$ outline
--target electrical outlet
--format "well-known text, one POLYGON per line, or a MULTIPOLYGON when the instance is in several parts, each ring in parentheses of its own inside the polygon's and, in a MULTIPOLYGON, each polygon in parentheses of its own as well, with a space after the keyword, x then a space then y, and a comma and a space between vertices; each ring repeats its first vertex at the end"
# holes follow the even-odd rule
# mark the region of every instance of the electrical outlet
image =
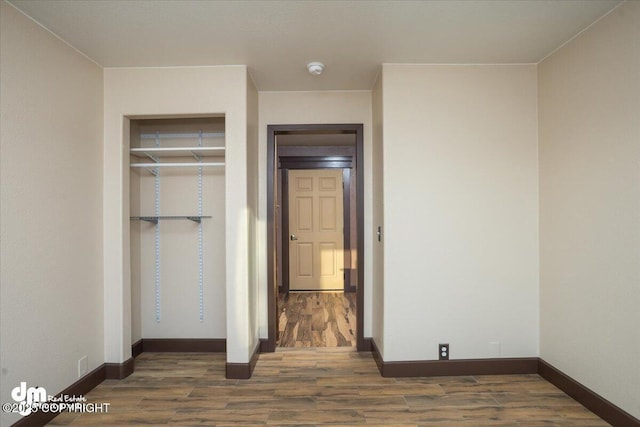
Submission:
POLYGON ((82 356, 78 361, 78 378, 80 378, 87 374, 88 370, 88 356, 82 356))
POLYGON ((439 344, 439 360, 449 360, 449 344, 439 344))

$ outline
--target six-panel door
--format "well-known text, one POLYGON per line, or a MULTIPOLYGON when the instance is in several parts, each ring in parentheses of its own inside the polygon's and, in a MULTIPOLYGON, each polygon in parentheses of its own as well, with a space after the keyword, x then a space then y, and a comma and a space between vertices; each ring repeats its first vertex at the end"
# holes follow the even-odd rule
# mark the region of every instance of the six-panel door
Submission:
POLYGON ((288 193, 289 215, 289 287, 291 291, 308 290, 342 290, 344 285, 343 186, 342 169, 314 169, 312 170, 290 170, 288 175, 289 189, 288 193))

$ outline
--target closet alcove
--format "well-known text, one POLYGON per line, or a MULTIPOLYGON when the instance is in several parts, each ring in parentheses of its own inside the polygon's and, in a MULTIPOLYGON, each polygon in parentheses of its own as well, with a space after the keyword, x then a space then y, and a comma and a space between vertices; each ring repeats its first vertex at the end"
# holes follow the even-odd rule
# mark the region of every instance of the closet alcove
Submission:
POLYGON ((144 343, 144 351, 180 350, 175 342, 223 343, 226 336, 225 265, 225 117, 198 117, 192 118, 134 119, 130 120, 129 185, 132 344, 144 343), (158 344, 155 349, 148 343, 158 344))

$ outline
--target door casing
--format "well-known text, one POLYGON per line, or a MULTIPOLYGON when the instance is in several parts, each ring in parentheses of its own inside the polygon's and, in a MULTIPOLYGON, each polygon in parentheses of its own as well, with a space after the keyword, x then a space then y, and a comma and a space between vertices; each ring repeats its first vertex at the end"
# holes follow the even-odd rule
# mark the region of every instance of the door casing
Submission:
MULTIPOLYGON (((275 191, 278 156, 278 148, 276 142, 277 135, 290 134, 351 134, 355 135, 355 154, 352 159, 355 165, 356 197, 356 225, 357 230, 356 255, 357 284, 356 288, 357 320, 356 334, 358 351, 370 351, 365 342, 363 329, 364 313, 364 169, 363 142, 363 124, 299 124, 297 125, 267 125, 267 270, 268 336, 267 340, 262 342, 261 351, 272 352, 276 350, 277 320, 277 297, 276 262, 276 206, 274 197, 275 191)), ((334 159, 338 162, 345 159, 334 159)))

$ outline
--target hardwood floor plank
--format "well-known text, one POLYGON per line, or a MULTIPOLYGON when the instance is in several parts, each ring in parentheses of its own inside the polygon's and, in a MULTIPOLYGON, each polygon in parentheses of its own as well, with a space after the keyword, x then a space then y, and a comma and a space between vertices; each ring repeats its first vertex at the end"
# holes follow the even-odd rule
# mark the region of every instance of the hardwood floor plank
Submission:
POLYGON ((356 410, 341 409, 329 411, 320 410, 302 411, 275 411, 270 414, 267 424, 285 425, 300 424, 298 423, 307 424, 309 423, 320 424, 349 423, 349 425, 365 424, 366 420, 362 413, 356 410))
POLYGON ((407 396, 436 395, 444 395, 445 392, 439 384, 397 384, 387 384, 379 386, 371 385, 365 388, 358 389, 358 393, 362 396, 396 395, 407 396))
POLYGON ((175 416, 176 412, 171 410, 163 411, 133 411, 117 413, 87 413, 81 414, 78 418, 74 419, 70 425, 86 425, 91 426, 114 425, 124 426, 131 425, 167 425, 171 419, 175 416))
POLYGON ((305 314, 301 316, 301 317, 298 323, 298 327, 297 332, 296 341, 305 342, 311 342, 311 334, 312 322, 310 314, 305 314))
POLYGON ((327 328, 326 320, 328 317, 326 313, 326 308, 322 307, 316 307, 318 308, 313 308, 312 312, 312 316, 311 327, 312 331, 323 331, 327 328))
POLYGON ((79 413, 74 413, 64 412, 59 415, 51 421, 51 422, 47 424, 53 426, 58 426, 69 425, 77 418, 82 415, 79 413))
POLYGON ((448 394, 442 395, 434 395, 404 396, 409 408, 421 409, 459 407, 469 408, 470 407, 493 407, 499 405, 493 396, 486 393, 476 393, 471 392, 467 393, 460 393, 453 395, 448 394))
POLYGON ((264 408, 270 411, 279 409, 286 410, 311 410, 316 409, 316 402, 314 398, 306 396, 307 397, 290 397, 286 399, 273 399, 275 398, 255 400, 231 399, 227 405, 226 409, 234 410, 239 409, 251 409, 264 408))
POLYGON ((224 409, 222 410, 190 411, 178 410, 171 420, 172 425, 205 425, 209 426, 216 425, 223 422, 228 423, 232 423, 256 425, 265 425, 270 412, 263 409, 240 409, 230 410, 224 409))
POLYGON ((384 407, 387 409, 407 409, 407 404, 402 396, 386 396, 382 397, 360 396, 356 394, 356 395, 349 397, 340 396, 342 397, 316 397, 317 407, 320 409, 332 411, 336 409, 357 409, 361 410, 373 407, 384 407))
POLYGON ((274 392, 274 397, 279 397, 304 396, 322 397, 343 398, 351 398, 356 395, 358 395, 359 389, 358 387, 341 386, 332 387, 328 386, 320 386, 313 384, 315 385, 311 385, 300 387, 292 387, 279 389, 274 392))
MULTIPOLYGON (((206 398, 195 398, 191 396, 184 398, 145 398, 140 401, 135 409, 154 410, 161 410, 170 407, 174 407, 186 410, 199 410, 224 409, 228 403, 228 399, 216 397, 216 399, 206 398)), ((119 406, 113 402, 112 405, 119 406)))
MULTIPOLYGON (((444 421, 462 421, 461 415, 456 411, 452 411, 448 409, 432 409, 412 410, 408 409, 400 410, 388 410, 385 408, 371 408, 364 411, 364 415, 368 423, 372 423, 392 425, 396 422, 406 422, 422 424, 428 422, 433 422, 440 423, 444 421)), ((484 421, 479 421, 477 425, 484 425, 484 421)))

